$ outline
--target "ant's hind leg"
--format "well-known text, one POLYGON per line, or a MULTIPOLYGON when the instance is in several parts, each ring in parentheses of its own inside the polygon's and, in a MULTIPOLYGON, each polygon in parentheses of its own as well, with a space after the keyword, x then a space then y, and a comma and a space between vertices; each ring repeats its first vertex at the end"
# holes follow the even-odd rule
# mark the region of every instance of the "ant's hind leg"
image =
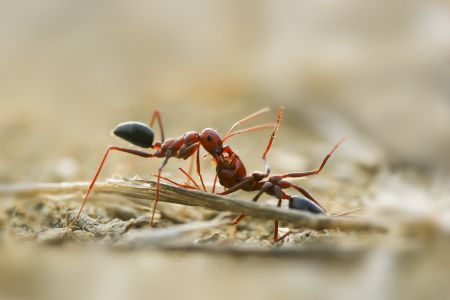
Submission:
MULTIPOLYGON (((293 233, 290 231, 279 237, 278 238, 279 222, 278 220, 275 221, 274 222, 274 241, 277 242, 281 241, 282 240, 289 235, 293 233)), ((278 199, 278 203, 277 207, 281 207, 282 198, 278 199)))
POLYGON ((98 168, 95 175, 90 184, 87 191, 83 202, 76 216, 71 222, 68 227, 70 229, 73 225, 79 218, 82 211, 87 201, 89 195, 94 186, 106 160, 108 156, 111 151, 116 151, 123 152, 142 157, 147 158, 152 158, 153 156, 154 155, 148 153, 132 149, 123 148, 112 146, 107 149, 107 150, 104 155, 98 168))
POLYGON ((277 242, 281 241, 288 236, 294 233, 291 231, 290 231, 286 233, 280 237, 278 239, 278 221, 274 221, 276 222, 276 226, 275 226, 276 228, 274 234, 274 241, 277 242))
POLYGON ((155 120, 157 120, 160 130, 161 134, 161 142, 162 144, 165 140, 164 129, 163 127, 161 115, 159 111, 157 110, 155 110, 152 116, 151 120, 149 124, 150 127, 153 128, 153 123, 154 125, 155 120))
POLYGON ((344 141, 346 139, 341 139, 324 158, 319 168, 311 171, 298 173, 290 173, 282 175, 282 178, 297 178, 310 176, 319 174, 323 169, 328 161, 332 155, 336 150, 344 141))

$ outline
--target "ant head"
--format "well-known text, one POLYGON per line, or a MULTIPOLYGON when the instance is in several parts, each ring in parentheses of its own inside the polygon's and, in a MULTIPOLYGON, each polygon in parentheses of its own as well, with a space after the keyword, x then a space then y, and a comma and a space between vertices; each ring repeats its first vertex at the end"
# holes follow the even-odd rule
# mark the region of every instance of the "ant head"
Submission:
POLYGON ((213 156, 220 155, 222 154, 223 150, 223 143, 221 138, 220 138, 219 134, 216 130, 209 128, 205 128, 200 134, 200 142, 203 148, 209 153, 213 156))

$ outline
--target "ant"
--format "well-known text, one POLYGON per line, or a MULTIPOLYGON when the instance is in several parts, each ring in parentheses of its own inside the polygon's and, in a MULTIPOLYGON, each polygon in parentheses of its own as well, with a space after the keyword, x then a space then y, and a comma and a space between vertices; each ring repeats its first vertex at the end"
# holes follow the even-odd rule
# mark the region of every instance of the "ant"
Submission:
MULTIPOLYGON (((265 167, 265 172, 254 172, 248 175, 244 165, 240 158, 235 154, 229 146, 224 147, 221 154, 218 153, 212 154, 216 164, 216 176, 214 180, 213 191, 214 193, 217 177, 219 178, 219 182, 225 189, 225 191, 217 194, 224 195, 230 194, 239 190, 250 191, 259 191, 251 201, 257 202, 263 193, 276 197, 278 201, 277 207, 281 207, 282 200, 288 200, 290 209, 305 211, 315 214, 328 214, 325 208, 317 201, 303 188, 284 179, 287 178, 300 178, 319 174, 323 169, 331 156, 345 139, 340 140, 324 158, 319 168, 311 171, 298 173, 292 173, 270 176, 270 167, 266 158, 279 127, 283 111, 281 107, 278 112, 277 120, 265 151, 262 157, 265 167), (302 194, 305 198, 290 195, 284 192, 283 189, 293 188, 302 194)), ((293 232, 289 232, 278 238, 278 221, 275 221, 274 230, 274 242, 280 241, 293 232)), ((237 225, 243 219, 244 215, 240 214, 232 223, 237 225)), ((182 186, 170 180, 169 181, 180 186, 182 186)), ((338 215, 348 214, 349 212, 338 215)), ((190 187, 185 184, 184 187, 190 187)), ((186 174, 181 168, 180 170, 186 174)), ((198 185, 194 182, 197 187, 198 185)))
MULTIPOLYGON (((251 201, 257 202, 260 197, 263 193, 276 197, 278 201, 277 207, 281 207, 282 200, 289 200, 289 208, 305 211, 316 214, 327 214, 326 209, 317 201, 312 197, 312 195, 303 188, 283 179, 290 178, 300 178, 319 174, 323 169, 331 156, 345 139, 340 140, 324 158, 319 168, 306 172, 290 173, 270 176, 270 167, 266 158, 279 127, 283 111, 283 108, 279 108, 276 124, 262 158, 265 166, 265 172, 256 172, 246 175, 246 171, 243 163, 237 155, 227 146, 224 150, 228 157, 217 155, 214 157, 217 164, 216 171, 220 184, 228 189, 218 194, 223 195, 230 194, 238 190, 251 191, 259 191, 251 201), (305 198, 288 195, 283 189, 293 188, 302 194, 305 198)), ((278 238, 278 221, 275 221, 274 230, 274 242, 282 240, 292 232, 289 232, 278 238)), ((243 219, 244 215, 240 214, 232 223, 237 224, 243 219)))
MULTIPOLYGON (((206 190, 201 173, 200 166, 199 152, 201 147, 214 157, 223 155, 224 148, 223 145, 224 141, 236 135, 265 128, 274 128, 274 123, 262 124, 236 131, 234 131, 237 126, 269 110, 268 108, 264 108, 240 120, 234 124, 223 139, 216 130, 209 128, 204 129, 200 132, 190 131, 185 133, 177 138, 173 138, 165 139, 164 130, 161 115, 159 111, 154 111, 149 125, 134 121, 125 122, 120 124, 114 129, 113 134, 138 147, 156 150, 153 154, 142 151, 114 146, 109 147, 103 157, 94 177, 91 182, 85 195, 84 200, 76 216, 69 225, 68 229, 72 228, 73 224, 78 220, 83 209, 107 158, 111 151, 118 151, 145 158, 162 158, 164 159, 158 170, 155 199, 153 204, 153 208, 150 220, 150 225, 153 226, 153 220, 159 198, 161 172, 168 162, 170 158, 174 157, 185 160, 196 155, 196 170, 201 182, 204 192, 206 190), (153 123, 158 122, 161 135, 161 142, 154 142, 153 123)), ((192 177, 186 173, 187 176, 193 181, 192 177)))

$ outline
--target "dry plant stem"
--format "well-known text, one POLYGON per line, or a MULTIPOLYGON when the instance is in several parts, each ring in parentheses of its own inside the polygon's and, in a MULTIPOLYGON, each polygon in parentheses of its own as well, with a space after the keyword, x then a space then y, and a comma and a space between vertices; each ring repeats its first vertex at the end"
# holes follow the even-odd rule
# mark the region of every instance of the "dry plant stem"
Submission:
MULTIPOLYGON (((127 221, 123 221, 118 219, 111 220, 110 222, 103 224, 98 222, 98 220, 90 217, 84 214, 81 214, 78 219, 74 226, 83 229, 83 230, 94 234, 103 236, 108 234, 113 235, 121 235, 125 233, 130 227, 137 225, 142 225, 148 223, 148 220, 145 218, 131 219, 127 221)), ((74 220, 77 213, 72 211, 69 215, 69 219, 70 221, 74 220)))
MULTIPOLYGON (((192 206, 198 206, 219 211, 228 211, 264 219, 275 220, 288 223, 292 227, 308 228, 317 230, 332 229, 338 229, 342 231, 367 231, 386 232, 388 229, 386 225, 378 222, 356 218, 320 216, 293 210, 283 209, 260 204, 249 201, 245 201, 227 197, 161 184, 160 187, 160 201, 192 206)), ((95 193, 100 194, 120 195, 129 199, 136 203, 146 206, 148 206, 148 199, 154 198, 156 182, 140 181, 110 180, 106 182, 97 182, 95 188, 95 193)), ((30 196, 38 194, 60 194, 76 192, 84 192, 89 186, 89 182, 69 182, 63 183, 24 184, 20 185, 0 185, 0 195, 13 194, 13 195, 30 196)))
POLYGON ((183 239, 185 238, 189 241, 191 241, 191 236, 199 233, 205 230, 209 230, 213 228, 228 224, 230 223, 223 218, 229 213, 222 213, 212 220, 193 222, 185 224, 171 226, 166 228, 152 228, 142 229, 138 231, 128 232, 115 246, 119 248, 140 248, 148 246, 156 246, 160 247, 171 244, 178 245, 183 244, 183 239))

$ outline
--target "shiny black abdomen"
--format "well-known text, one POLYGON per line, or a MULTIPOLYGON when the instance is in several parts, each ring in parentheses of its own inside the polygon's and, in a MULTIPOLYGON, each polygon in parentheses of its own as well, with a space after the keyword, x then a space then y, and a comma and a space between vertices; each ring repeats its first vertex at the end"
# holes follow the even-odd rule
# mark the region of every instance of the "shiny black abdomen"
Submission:
POLYGON ((132 121, 129 122, 121 123, 114 129, 113 133, 117 136, 137 146, 144 148, 149 148, 153 145, 154 135, 153 130, 147 125, 143 123, 132 121))
POLYGON ((325 213, 322 208, 321 208, 316 204, 312 201, 305 198, 297 197, 293 197, 289 199, 289 208, 303 211, 307 211, 316 214, 325 214, 325 213))

